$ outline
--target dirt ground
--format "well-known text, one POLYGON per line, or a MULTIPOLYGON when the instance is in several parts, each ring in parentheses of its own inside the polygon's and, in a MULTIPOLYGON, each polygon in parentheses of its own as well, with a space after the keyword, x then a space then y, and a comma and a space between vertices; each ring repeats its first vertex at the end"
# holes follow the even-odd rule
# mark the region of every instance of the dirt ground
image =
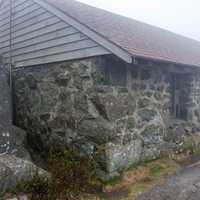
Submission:
POLYGON ((160 184, 156 186, 142 194, 136 199, 139 200, 200 200, 200 156, 196 155, 183 160, 178 162, 183 166, 183 169, 174 175, 173 175, 169 177, 160 184))

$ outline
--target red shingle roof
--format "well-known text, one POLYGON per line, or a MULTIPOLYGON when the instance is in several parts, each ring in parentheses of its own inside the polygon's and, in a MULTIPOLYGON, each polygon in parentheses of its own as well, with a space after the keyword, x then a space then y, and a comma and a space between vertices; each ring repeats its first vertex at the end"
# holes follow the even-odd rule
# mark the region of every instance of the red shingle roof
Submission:
POLYGON ((135 56, 164 61, 194 66, 200 66, 200 42, 185 37, 160 28, 156 27, 119 15, 97 8, 72 0, 44 0, 52 5, 91 29, 102 36, 120 47, 128 52, 132 55, 135 56))

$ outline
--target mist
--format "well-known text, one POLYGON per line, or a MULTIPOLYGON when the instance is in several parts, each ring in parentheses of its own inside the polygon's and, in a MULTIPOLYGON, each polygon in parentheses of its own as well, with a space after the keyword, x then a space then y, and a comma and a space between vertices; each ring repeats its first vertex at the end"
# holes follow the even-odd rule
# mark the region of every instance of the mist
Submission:
POLYGON ((80 1, 96 7, 102 8, 106 10, 145 22, 149 24, 157 26, 171 31, 200 41, 200 0, 189 0, 191 1, 182 0, 125 0, 78 0, 80 1))

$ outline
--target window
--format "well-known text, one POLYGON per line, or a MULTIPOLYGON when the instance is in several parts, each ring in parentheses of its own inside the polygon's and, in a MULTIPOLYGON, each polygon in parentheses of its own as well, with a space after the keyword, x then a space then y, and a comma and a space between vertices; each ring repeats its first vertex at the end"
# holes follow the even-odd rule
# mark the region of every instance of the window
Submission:
POLYGON ((189 90, 188 92, 189 87, 188 80, 189 75, 185 74, 172 74, 172 84, 171 82, 172 90, 172 113, 173 117, 184 120, 187 120, 188 110, 187 111, 187 106, 189 95, 189 90))
POLYGON ((126 86, 127 74, 127 68, 126 64, 122 61, 117 59, 107 58, 106 65, 106 83, 107 85, 120 86, 126 86))

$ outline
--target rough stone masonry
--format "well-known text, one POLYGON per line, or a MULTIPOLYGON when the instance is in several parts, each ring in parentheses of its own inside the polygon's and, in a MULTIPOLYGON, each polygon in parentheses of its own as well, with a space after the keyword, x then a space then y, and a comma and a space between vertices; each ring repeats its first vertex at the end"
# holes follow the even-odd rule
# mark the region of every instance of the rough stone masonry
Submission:
POLYGON ((48 174, 43 170, 39 168, 30 162, 30 156, 28 152, 25 148, 26 139, 26 135, 24 131, 17 127, 12 125, 11 102, 11 95, 10 88, 8 82, 8 70, 4 68, 3 64, 4 63, 0 62, 0 89, 1 93, 0 98, 0 195, 2 199, 1 194, 9 188, 13 187, 17 184, 22 181, 29 180, 34 176, 36 172, 46 176, 48 174))
POLYGON ((11 135, 11 116, 10 97, 10 89, 8 85, 8 78, 3 65, 2 59, 0 57, 0 89, 1 93, 0 98, 0 153, 2 153, 9 152, 12 148, 13 144, 11 135))
MULTIPOLYGON (((38 66, 29 67, 17 70, 14 76, 16 124, 26 130, 28 134, 28 143, 36 152, 44 152, 54 145, 64 146, 75 145, 82 151, 88 154, 98 153, 98 161, 101 171, 112 176, 118 175, 121 170, 141 161, 152 159, 158 157, 161 153, 165 153, 181 146, 186 137, 193 132, 199 132, 197 124, 200 122, 199 95, 192 95, 199 84, 199 71, 191 68, 189 74, 185 80, 182 93, 187 97, 184 103, 187 109, 187 120, 181 120, 181 124, 175 120, 171 120, 172 101, 173 87, 171 83, 172 75, 172 70, 163 65, 159 64, 155 64, 148 66, 144 63, 136 65, 129 65, 118 59, 112 56, 103 56, 68 62, 55 63, 38 66)), ((179 71, 184 71, 184 67, 179 71)), ((176 72, 176 66, 173 70, 176 72)))
POLYGON ((25 138, 26 136, 24 131, 17 127, 12 125, 11 98, 11 94, 9 84, 9 75, 8 71, 3 64, 1 57, 0 58, 0 89, 1 93, 0 98, 0 155, 3 154, 8 153, 12 153, 19 156, 25 158, 23 157, 29 158, 29 154, 27 152, 24 147, 25 138))

